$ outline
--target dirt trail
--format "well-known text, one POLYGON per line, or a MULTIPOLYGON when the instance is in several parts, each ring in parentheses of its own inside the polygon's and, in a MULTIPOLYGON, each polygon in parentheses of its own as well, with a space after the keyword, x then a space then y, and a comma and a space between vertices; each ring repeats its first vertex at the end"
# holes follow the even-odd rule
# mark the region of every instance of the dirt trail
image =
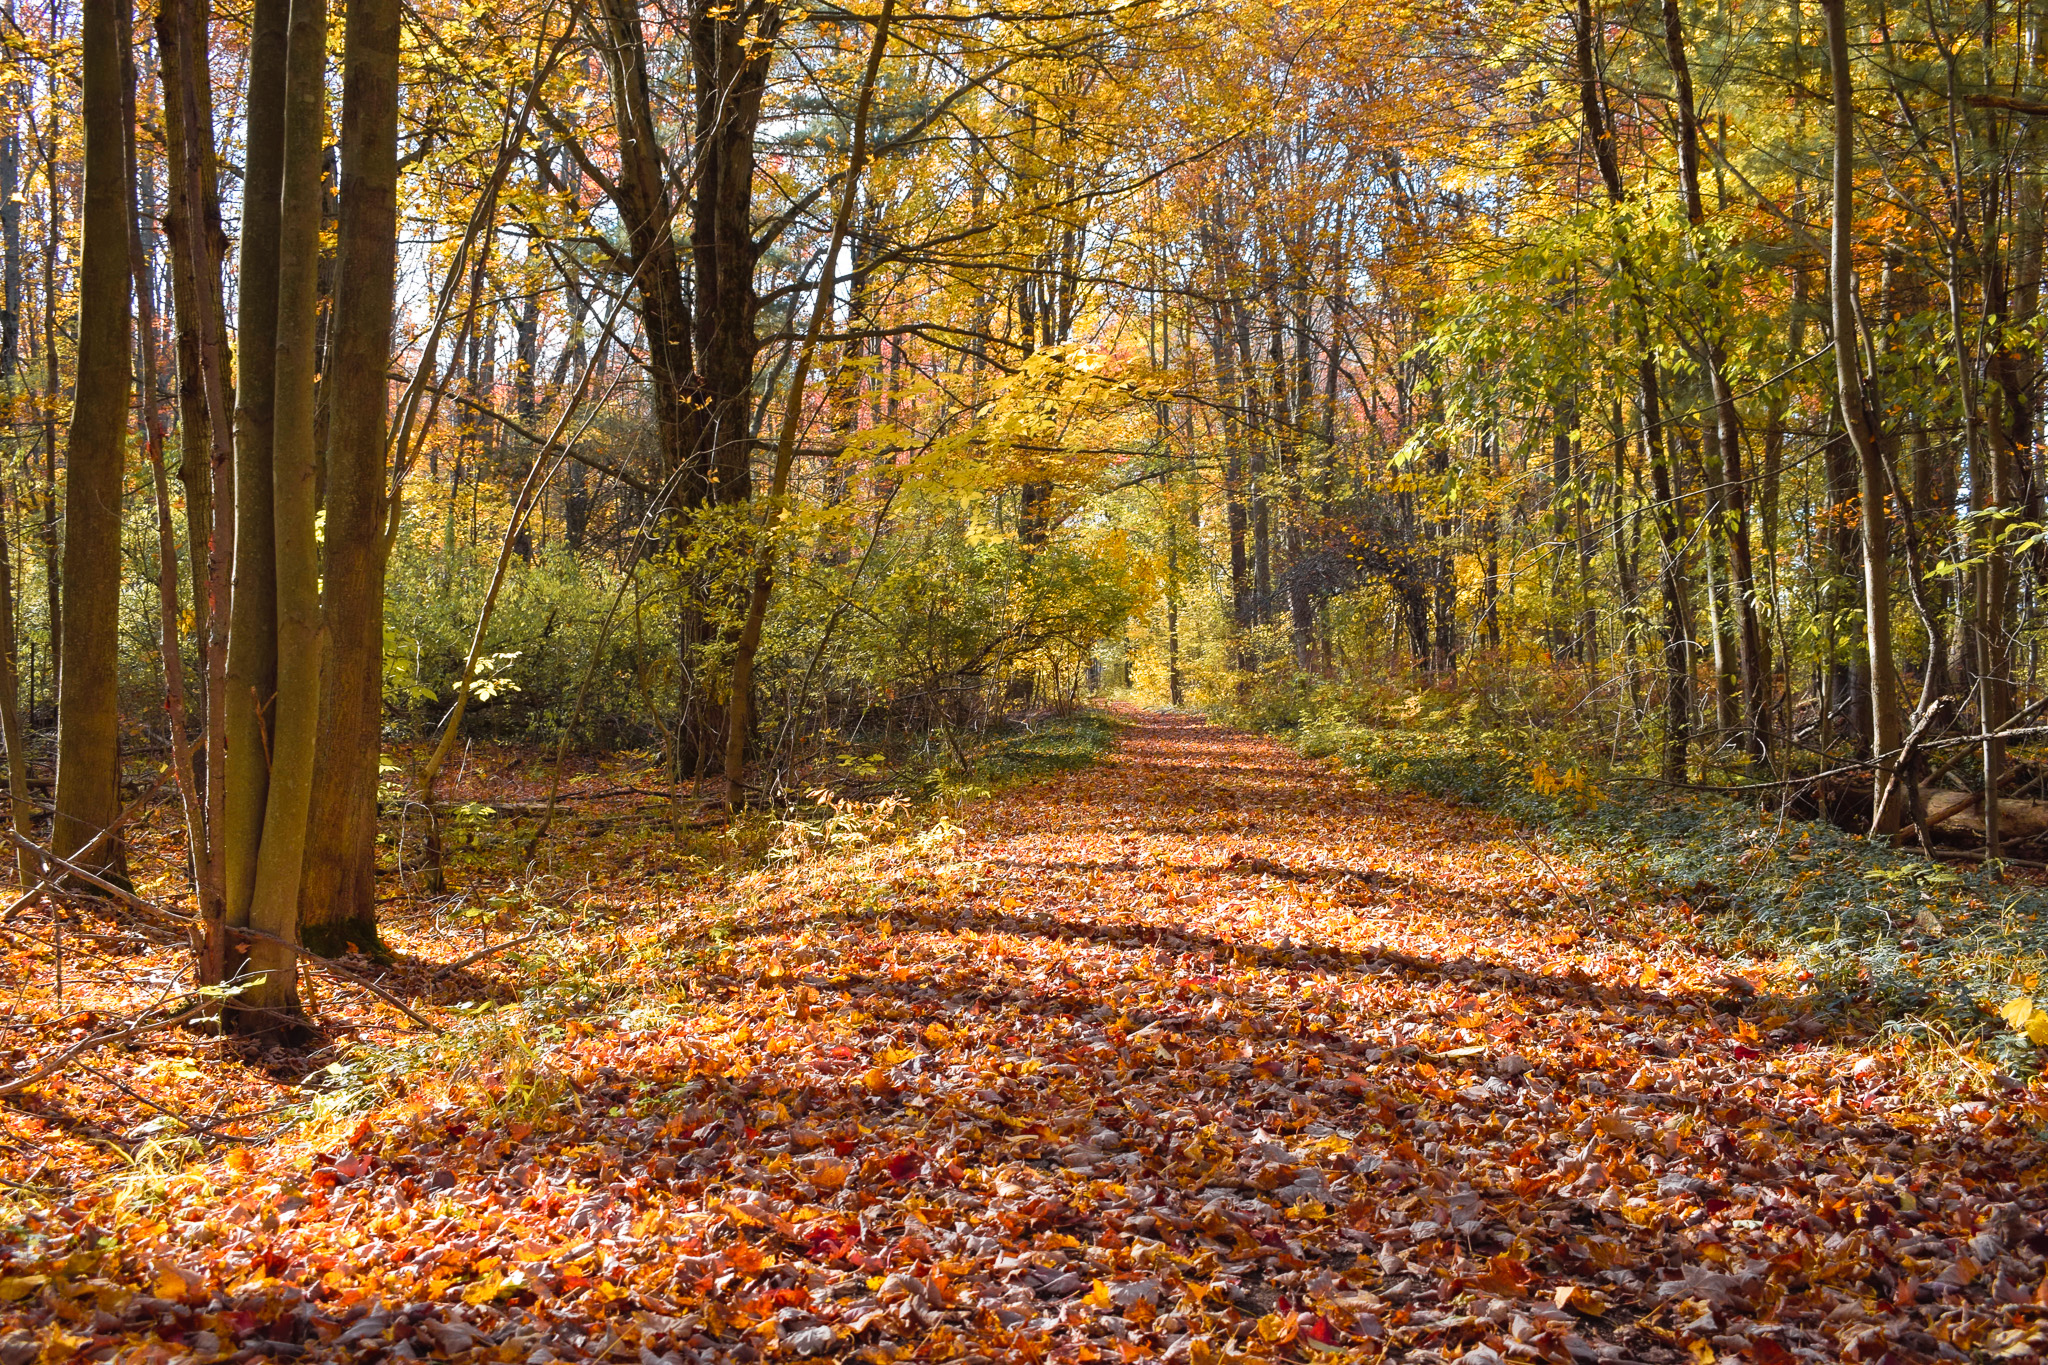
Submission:
MULTIPOLYGON (((121 1226, 120 1250, 69 1276, 149 1288, 83 1318, 47 1286, 13 1298, 23 1329, 163 1359, 298 1349, 309 1358, 982 1361, 1465 1360, 1605 1361, 2031 1359, 2043 1341, 2039 1106, 2026 1097, 1922 1111, 1884 1066, 1817 1039, 1794 1007, 1748 996, 1668 908, 1596 904, 1582 878, 1505 820, 1373 791, 1276 743, 1178 717, 1126 712, 1120 745, 1099 765, 999 795, 915 839, 804 860, 685 903, 632 945, 611 1007, 558 1042, 477 1061, 461 1085, 392 1097, 318 1151, 284 1145, 212 1171, 121 1226)), ((84 1200, 48 1219, 41 1274, 79 1222, 119 1212, 84 1200)))

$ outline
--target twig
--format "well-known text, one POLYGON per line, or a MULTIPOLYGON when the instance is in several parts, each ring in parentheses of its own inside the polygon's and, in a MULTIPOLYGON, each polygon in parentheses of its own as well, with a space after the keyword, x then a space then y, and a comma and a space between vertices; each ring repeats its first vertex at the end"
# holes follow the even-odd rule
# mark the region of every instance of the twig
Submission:
POLYGON ((74 1059, 100 1047, 157 1029, 174 1026, 201 1013, 209 1004, 203 999, 169 1016, 135 1023, 122 1028, 103 1031, 81 1040, 58 1053, 29 1073, 0 1085, 0 1096, 11 1095, 62 1070, 74 1059))
POLYGON ((530 942, 545 936, 547 930, 540 930, 517 938, 509 939, 480 950, 451 963, 446 964, 436 970, 433 977, 439 977, 466 967, 511 947, 530 942))
MULTIPOLYGON (((221 1131, 217 1124, 209 1124, 150 1098, 108 1073, 89 1066, 80 1066, 81 1070, 95 1077, 150 1108, 183 1125, 192 1133, 215 1137, 225 1141, 244 1143, 254 1143, 268 1140, 273 1134, 250 1137, 221 1131)), ((232 1116, 222 1122, 240 1122, 240 1118, 232 1116)))

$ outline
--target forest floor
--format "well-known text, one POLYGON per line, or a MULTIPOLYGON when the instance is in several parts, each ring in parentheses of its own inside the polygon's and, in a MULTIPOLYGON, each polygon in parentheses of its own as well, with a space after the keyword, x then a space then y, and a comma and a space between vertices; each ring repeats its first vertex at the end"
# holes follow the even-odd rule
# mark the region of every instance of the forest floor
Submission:
POLYGON ((670 839, 582 829, 545 886, 509 885, 489 913, 514 918, 554 901, 544 937, 450 971, 490 929, 401 922, 385 984, 439 1034, 342 985, 323 999, 332 1054, 231 1054, 220 1041, 159 1033, 0 1105, 10 1204, 0 1211, 0 1365, 79 1359, 1138 1361, 1610 1361, 2030 1359, 2048 1350, 2042 1087, 1972 1096, 1980 1070, 1828 1033, 1765 970, 1705 951, 1682 903, 1611 902, 1586 873, 1504 818, 1372 788, 1275 743, 1182 717, 1122 711, 1120 742, 1100 763, 901 824, 903 813, 853 811, 780 840, 775 859, 706 870, 670 839), (313 1100, 297 1081, 333 1059, 313 1100))

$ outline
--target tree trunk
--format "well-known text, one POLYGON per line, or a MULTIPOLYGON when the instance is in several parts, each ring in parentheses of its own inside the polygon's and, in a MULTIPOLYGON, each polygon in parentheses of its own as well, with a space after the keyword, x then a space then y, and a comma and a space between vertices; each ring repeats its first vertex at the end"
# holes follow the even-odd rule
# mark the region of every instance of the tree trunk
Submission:
POLYGON ((203 644, 205 762, 204 842, 209 855, 200 863, 198 973, 202 985, 222 984, 227 972, 225 859, 222 846, 227 824, 228 635, 235 538, 232 388, 221 284, 226 239, 221 227, 207 62, 207 22, 202 0, 170 0, 157 16, 172 200, 165 227, 173 248, 172 271, 179 357, 183 468, 194 575, 195 630, 203 644))
MULTIPOLYGON (((122 54, 130 13, 126 0, 82 0, 83 109, 85 174, 74 402, 68 430, 62 577, 65 619, 60 660, 56 816, 51 846, 61 856, 77 853, 112 824, 119 811, 118 664, 123 476, 131 385, 125 94, 122 54)), ((101 845, 86 865, 102 875, 125 876, 123 846, 118 837, 101 845)))
MULTIPOLYGON (((1249 634, 1253 621, 1253 598, 1247 542, 1249 523, 1245 500, 1242 443, 1243 422, 1238 405, 1241 399, 1234 349, 1229 338, 1229 311, 1219 303, 1210 333, 1216 387, 1224 403, 1220 418, 1225 452, 1224 487, 1230 562, 1231 626, 1236 638, 1233 651, 1235 668, 1247 673, 1255 666, 1249 634)), ((1222 274, 1220 258, 1215 267, 1222 274)))
POLYGON ((235 526, 224 726, 227 771, 220 843, 227 924, 248 925, 267 802, 277 677, 276 552, 272 479, 285 85, 290 0, 253 0, 248 65, 237 337, 239 354, 234 471, 235 526))
POLYGON ((1872 833, 1886 835, 1898 832, 1904 785, 1894 780, 1902 734, 1891 634, 1889 528, 1885 512, 1886 482, 1878 446, 1865 403, 1856 338, 1854 262, 1853 258, 1854 120, 1845 0, 1822 0, 1827 32, 1833 113, 1833 153, 1829 291, 1837 377, 1843 421, 1859 462, 1866 637, 1870 664, 1873 757, 1876 770, 1872 833))
POLYGON ((16 122, 25 93, 19 80, 8 86, 5 107, 5 127, 0 129, 0 379, 13 380, 20 369, 20 339, 22 288, 20 215, 20 175, 21 141, 16 122))
MULTIPOLYGON (((157 387, 155 270, 143 205, 149 181, 137 154, 135 135, 140 79, 129 34, 123 30, 122 59, 124 68, 129 258, 138 337, 136 349, 143 443, 154 491, 159 562, 157 575, 159 640, 171 750, 170 762, 186 817, 190 868, 195 888, 210 886, 213 861, 204 795, 192 764, 182 649, 176 539, 164 455, 165 435, 157 387)), ((201 960, 211 963, 212 925, 202 915, 201 960)))
POLYGON ((48 220, 42 250, 43 318, 43 440, 42 483, 39 511, 39 547, 43 561, 51 673, 56 673, 62 654, 63 617, 58 467, 58 420, 60 385, 57 312, 59 289, 57 270, 58 247, 63 233, 63 197, 59 182, 59 164, 53 143, 45 142, 45 160, 48 220))
MULTIPOLYGON (((1666 675, 1666 726, 1661 767, 1663 780, 1676 784, 1686 778, 1690 732, 1692 675, 1688 594, 1685 580, 1683 519, 1668 456, 1670 441, 1662 419, 1659 374, 1641 307, 1632 310, 1637 356, 1637 390, 1642 458, 1652 473, 1653 515, 1661 547, 1660 585, 1665 617, 1663 649, 1666 675)), ((1626 199, 1601 79, 1593 54, 1594 31, 1590 0, 1578 0, 1575 21, 1575 53, 1582 111, 1610 203, 1620 205, 1626 199)))
MULTIPOLYGON (((375 886, 376 805, 382 713, 382 610, 387 549, 385 476, 391 324, 396 270, 397 113, 400 11, 398 0, 351 0, 345 22, 337 276, 325 396, 330 413, 324 549, 324 606, 328 651, 322 685, 320 750, 316 759, 305 877, 301 898, 301 935, 306 947, 326 955, 379 948, 375 886)), ((524 416, 532 417, 532 354, 521 354, 524 416)))
POLYGON ((1824 614, 1829 643, 1829 666, 1835 673, 1828 685, 1830 696, 1847 696, 1850 706, 1850 727, 1855 757, 1866 760, 1871 752, 1871 718, 1867 652, 1856 648, 1848 658, 1838 658, 1833 649, 1841 620, 1852 612, 1854 600, 1838 586, 1861 572, 1860 531, 1857 518, 1858 476, 1854 448, 1845 431, 1831 435, 1824 448, 1828 497, 1827 572, 1824 614))
MULTIPOLYGON (((35 812, 29 798, 26 742, 20 709, 19 648, 13 565, 8 519, 13 492, 11 474, 0 480, 0 737, 6 748, 9 822, 18 835, 31 835, 35 812)), ((17 82, 8 93, 5 130, 0 130, 0 384, 11 388, 20 373, 21 246, 19 187, 20 140, 14 120, 22 90, 17 82)), ((17 849, 15 860, 19 880, 26 886, 32 879, 35 867, 26 849, 17 849)))
MULTIPOLYGON (((192 637, 204 654, 215 606, 209 588, 215 483, 213 477, 214 431, 203 348, 207 318, 222 317, 221 268, 227 244, 221 224, 206 23, 198 0, 161 0, 155 23, 164 115, 164 142, 168 174, 168 201, 162 224, 169 246, 179 419, 179 478, 184 488, 188 559, 192 584, 192 637)), ((201 677, 202 696, 219 680, 201 677)))
MULTIPOLYGON (((276 601, 277 687, 269 783, 249 916, 251 927, 296 944, 321 704, 322 628, 319 593, 319 548, 315 537, 316 493, 320 461, 315 447, 319 261, 322 214, 321 164, 325 141, 324 85, 327 23, 325 0, 292 0, 287 51, 278 252, 272 466, 276 601)), ((299 1012, 295 954, 285 945, 260 941, 252 946, 251 968, 259 977, 237 1002, 267 1028, 299 1012)))
POLYGON ((883 0, 853 119, 849 157, 841 200, 833 222, 810 323, 785 395, 783 418, 771 476, 767 514, 761 532, 763 539, 750 589, 745 617, 735 645, 724 764, 728 807, 737 811, 745 805, 744 765, 754 719, 753 698, 754 670, 772 584, 775 549, 775 522, 780 520, 796 449, 807 380, 818 342, 835 300, 837 264, 857 197, 867 152, 867 126, 895 0, 883 0))
MULTIPOLYGON (((1769 666, 1756 605, 1740 418, 1727 373, 1718 317, 1707 320, 1702 351, 1714 418, 1704 432, 1709 458, 1706 476, 1715 489, 1708 500, 1713 532, 1725 543, 1727 558, 1727 602, 1740 675, 1741 717, 1750 749, 1763 753, 1769 734, 1769 666)), ((1679 161, 1689 223, 1696 229, 1705 221, 1699 177, 1700 145, 1696 108, 1677 0, 1661 0, 1666 52, 1675 79, 1680 136, 1679 161)), ((1721 285, 1719 268, 1710 268, 1716 309, 1721 285)), ((1690 243, 1696 259, 1700 250, 1696 239, 1690 243)))

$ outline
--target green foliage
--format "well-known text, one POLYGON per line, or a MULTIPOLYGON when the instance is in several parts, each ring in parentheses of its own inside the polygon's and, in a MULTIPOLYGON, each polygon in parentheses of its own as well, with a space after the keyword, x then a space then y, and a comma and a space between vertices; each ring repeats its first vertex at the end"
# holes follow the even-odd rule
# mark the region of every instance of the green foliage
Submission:
MULTIPOLYGON (((673 653, 616 622, 606 639, 603 624, 620 587, 621 573, 603 558, 556 547, 512 562, 486 637, 465 725, 471 733, 507 738, 552 738, 570 717, 585 671, 598 656, 581 741, 640 737, 645 732, 633 723, 638 706, 634 685, 649 666, 649 656, 673 653)), ((452 703, 497 551, 497 542, 481 536, 475 545, 443 542, 443 530, 420 519, 405 522, 389 571, 385 615, 385 692, 387 705, 418 731, 437 725, 452 703)))

